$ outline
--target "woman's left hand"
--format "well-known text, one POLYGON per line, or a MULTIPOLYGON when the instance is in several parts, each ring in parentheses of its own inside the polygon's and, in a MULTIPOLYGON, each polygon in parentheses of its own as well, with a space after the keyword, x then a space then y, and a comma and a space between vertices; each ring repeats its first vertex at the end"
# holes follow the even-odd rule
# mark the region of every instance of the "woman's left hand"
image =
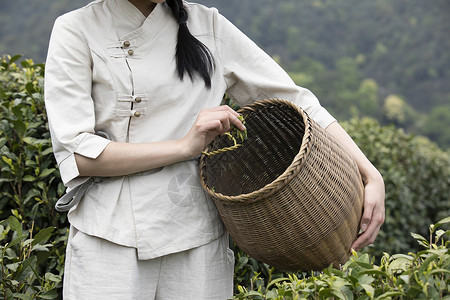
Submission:
POLYGON ((352 249, 357 251, 374 242, 385 219, 385 189, 383 180, 378 171, 374 170, 372 178, 363 178, 365 183, 363 214, 360 224, 360 234, 357 239, 352 245, 352 249))

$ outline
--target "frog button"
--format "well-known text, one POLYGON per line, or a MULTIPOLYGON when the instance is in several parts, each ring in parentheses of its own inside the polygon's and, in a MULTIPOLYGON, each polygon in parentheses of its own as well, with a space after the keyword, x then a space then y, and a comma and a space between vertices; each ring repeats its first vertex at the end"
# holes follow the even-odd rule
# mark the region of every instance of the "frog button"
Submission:
POLYGON ((136 97, 135 100, 136 103, 141 103, 142 99, 141 97, 136 97))
POLYGON ((125 41, 124 43, 123 41, 123 46, 124 48, 128 48, 131 44, 130 41, 125 41))
POLYGON ((132 56, 134 53, 135 52, 131 49, 129 50, 128 51, 128 55, 132 56))
POLYGON ((141 112, 137 111, 134 113, 135 118, 136 116, 138 119, 141 115, 141 112))

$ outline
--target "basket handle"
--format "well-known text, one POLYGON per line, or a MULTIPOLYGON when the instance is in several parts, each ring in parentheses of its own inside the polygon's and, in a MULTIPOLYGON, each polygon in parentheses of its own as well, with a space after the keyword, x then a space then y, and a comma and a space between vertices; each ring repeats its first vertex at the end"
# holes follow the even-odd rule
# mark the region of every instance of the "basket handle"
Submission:
POLYGON ((239 144, 234 136, 228 132, 226 132, 225 135, 226 135, 233 141, 234 145, 229 147, 225 147, 211 152, 203 151, 202 150, 202 154, 204 154, 209 157, 215 155, 229 151, 235 150, 236 149, 243 145, 241 144, 239 144))
MULTIPOLYGON (((209 157, 215 155, 229 151, 235 150, 236 149, 241 146, 244 141, 247 137, 247 129, 246 129, 242 131, 233 126, 229 133, 228 132, 224 133, 224 135, 228 136, 230 140, 232 140, 234 144, 233 146, 227 147, 222 148, 211 152, 206 151, 202 151, 202 154, 204 154, 209 157), (239 137, 241 141, 241 144, 237 143, 237 142, 236 138, 239 137)), ((245 117, 241 115, 237 118, 245 125, 245 117)))

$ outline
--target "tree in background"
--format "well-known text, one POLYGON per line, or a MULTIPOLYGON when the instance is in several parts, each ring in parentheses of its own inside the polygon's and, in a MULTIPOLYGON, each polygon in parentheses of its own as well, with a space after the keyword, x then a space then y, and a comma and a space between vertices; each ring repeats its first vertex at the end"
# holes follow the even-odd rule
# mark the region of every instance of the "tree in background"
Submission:
POLYGON ((391 123, 398 127, 405 128, 410 128, 414 126, 419 123, 418 115, 410 105, 408 105, 406 101, 397 95, 389 95, 384 101, 383 110, 385 119, 387 123, 391 123))
POLYGON ((450 105, 441 105, 439 106, 433 107, 430 113, 427 117, 423 125, 422 132, 431 139, 437 142, 438 144, 446 146, 450 149, 450 130, 447 129, 450 128, 450 105))

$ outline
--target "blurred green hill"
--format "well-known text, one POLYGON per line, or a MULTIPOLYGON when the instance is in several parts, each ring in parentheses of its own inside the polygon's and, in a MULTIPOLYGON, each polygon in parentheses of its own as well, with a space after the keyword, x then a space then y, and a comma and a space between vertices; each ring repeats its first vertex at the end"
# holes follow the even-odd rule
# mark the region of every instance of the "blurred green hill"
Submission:
MULTIPOLYGON (((312 0, 308 1, 288 0, 200 0, 196 2, 215 7, 279 62, 290 74, 297 83, 312 90, 326 107, 340 120, 349 118, 356 115, 376 118, 383 124, 394 124, 413 134, 426 136, 444 148, 450 148, 450 17, 450 0, 312 0)), ((3 0, 0 15, 0 54, 21 54, 38 62, 44 62, 52 23, 58 15, 90 2, 86 0, 3 0)))

